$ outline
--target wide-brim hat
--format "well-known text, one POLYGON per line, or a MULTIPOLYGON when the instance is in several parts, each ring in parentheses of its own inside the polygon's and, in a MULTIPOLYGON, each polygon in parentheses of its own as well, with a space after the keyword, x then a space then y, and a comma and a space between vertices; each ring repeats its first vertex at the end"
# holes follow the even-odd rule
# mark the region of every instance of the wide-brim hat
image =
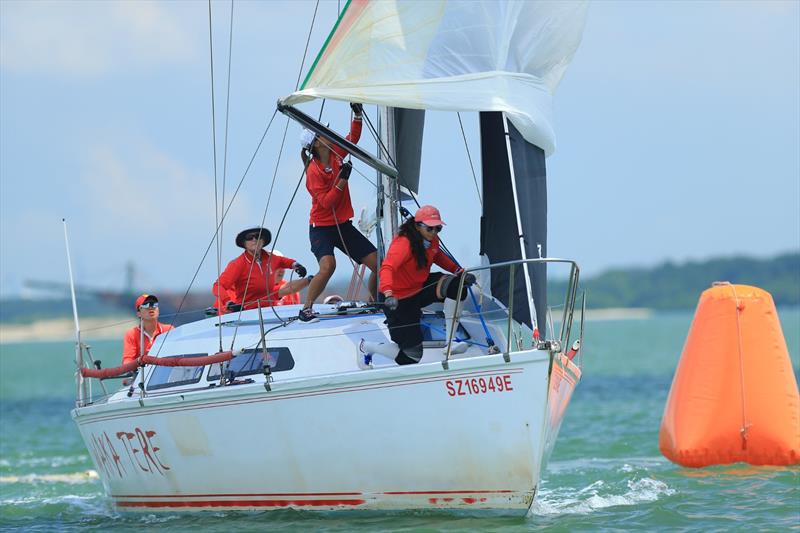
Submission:
POLYGON ((235 241, 236 245, 241 248, 245 248, 244 244, 245 240, 245 236, 251 233, 260 233, 265 246, 271 242, 271 233, 268 229, 260 227, 255 227, 246 229, 237 234, 235 241))

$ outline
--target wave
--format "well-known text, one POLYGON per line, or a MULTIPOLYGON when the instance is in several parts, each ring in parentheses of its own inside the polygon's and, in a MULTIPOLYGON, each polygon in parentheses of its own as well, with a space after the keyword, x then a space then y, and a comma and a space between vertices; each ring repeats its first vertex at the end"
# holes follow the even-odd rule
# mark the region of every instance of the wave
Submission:
POLYGON ((579 490, 571 489, 563 489, 550 491, 542 489, 531 509, 532 514, 541 516, 565 514, 588 514, 600 509, 616 506, 624 506, 656 501, 663 496, 673 495, 676 491, 663 482, 650 477, 625 480, 625 488, 620 494, 620 489, 602 480, 598 480, 579 490))
POLYGON ((46 483, 64 483, 73 484, 95 482, 99 479, 98 473, 94 470, 88 470, 81 472, 70 473, 64 474, 30 474, 18 476, 11 475, 7 476, 0 476, 0 483, 25 483, 29 484, 46 483))

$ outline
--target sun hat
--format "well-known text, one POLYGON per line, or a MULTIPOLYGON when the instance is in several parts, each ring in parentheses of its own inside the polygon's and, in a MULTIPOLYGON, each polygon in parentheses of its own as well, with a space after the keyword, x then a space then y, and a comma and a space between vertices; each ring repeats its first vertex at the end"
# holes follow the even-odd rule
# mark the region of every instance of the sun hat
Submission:
POLYGON ((265 246, 271 242, 271 234, 269 230, 265 228, 259 227, 255 227, 246 229, 237 234, 235 241, 236 245, 241 248, 245 248, 244 244, 246 236, 251 233, 260 233, 265 246))

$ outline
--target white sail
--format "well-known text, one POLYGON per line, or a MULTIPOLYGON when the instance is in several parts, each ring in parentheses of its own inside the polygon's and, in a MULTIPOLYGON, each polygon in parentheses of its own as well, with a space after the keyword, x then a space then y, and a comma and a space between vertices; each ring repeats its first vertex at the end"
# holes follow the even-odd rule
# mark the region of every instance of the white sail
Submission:
POLYGON ((580 42, 588 5, 583 1, 503 1, 497 0, 459 1, 449 0, 395 1, 350 0, 300 88, 282 102, 291 105, 315 98, 326 98, 398 107, 458 111, 503 111, 528 141, 544 149, 548 155, 555 150, 555 137, 552 124, 552 95, 580 42))

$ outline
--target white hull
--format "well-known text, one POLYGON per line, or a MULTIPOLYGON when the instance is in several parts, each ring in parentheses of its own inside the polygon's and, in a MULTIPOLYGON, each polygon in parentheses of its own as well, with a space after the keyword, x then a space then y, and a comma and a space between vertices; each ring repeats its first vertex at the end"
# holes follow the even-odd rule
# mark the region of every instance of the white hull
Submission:
MULTIPOLYGON (((388 365, 372 369, 273 382, 269 392, 261 382, 116 401, 74 409, 73 414, 107 492, 119 509, 132 511, 249 510, 291 507, 321 509, 487 509, 526 513, 534 498, 544 462, 549 454, 580 370, 562 356, 556 356, 550 374, 551 357, 548 351, 513 352, 509 364, 500 355, 469 357, 452 360, 446 370, 439 361, 404 367, 388 365)), ((299 357, 296 370, 303 370, 299 357)))

